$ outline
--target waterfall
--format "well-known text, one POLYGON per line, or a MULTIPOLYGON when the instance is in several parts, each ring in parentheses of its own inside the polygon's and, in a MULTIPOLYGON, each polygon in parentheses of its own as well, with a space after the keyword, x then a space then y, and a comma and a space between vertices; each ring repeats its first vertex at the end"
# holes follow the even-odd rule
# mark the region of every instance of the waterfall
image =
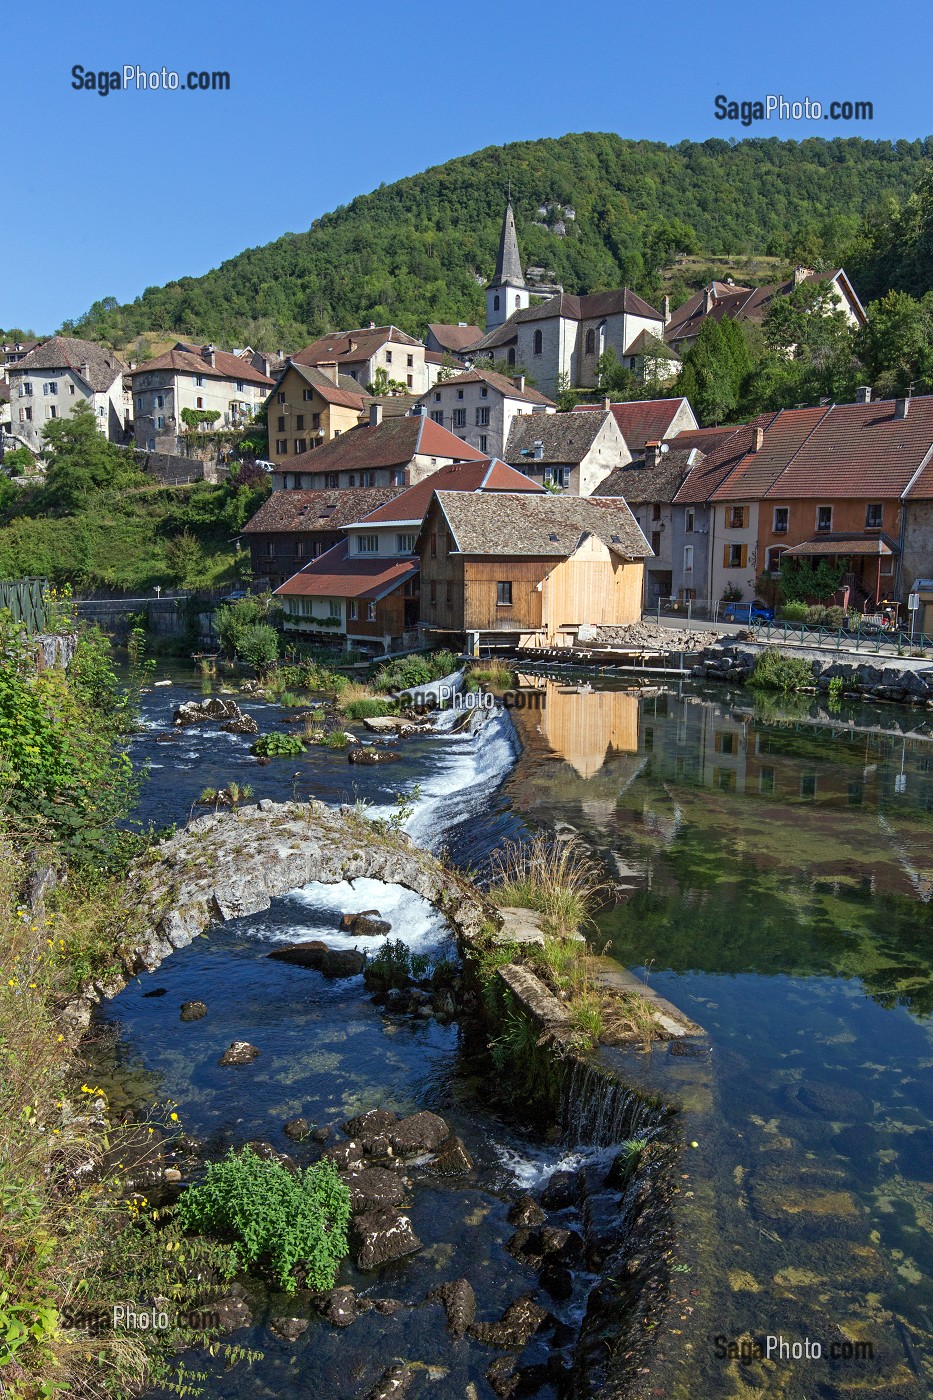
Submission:
POLYGON ((565 1143, 604 1147, 636 1137, 649 1138, 662 1126, 663 1110, 656 1101, 617 1080, 598 1064, 576 1060, 565 1075, 559 1110, 559 1119, 565 1143))
MULTIPOLYGON (((431 850, 436 850, 451 829, 473 818, 488 801, 490 794, 500 786, 515 763, 519 750, 518 740, 510 715, 498 706, 492 710, 474 710, 468 725, 458 732, 450 732, 438 737, 436 744, 436 760, 429 776, 422 783, 416 809, 405 825, 412 839, 431 850)), ((450 714, 459 717, 455 710, 450 714)))

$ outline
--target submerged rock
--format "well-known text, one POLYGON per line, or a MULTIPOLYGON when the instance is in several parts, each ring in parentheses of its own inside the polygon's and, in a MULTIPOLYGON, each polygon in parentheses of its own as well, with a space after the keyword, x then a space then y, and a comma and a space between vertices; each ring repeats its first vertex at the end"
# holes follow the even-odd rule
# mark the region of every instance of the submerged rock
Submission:
POLYGON ((347 756, 348 763, 372 766, 401 760, 401 755, 393 750, 360 746, 349 749, 347 756))
POLYGON ((413 1231, 410 1220, 407 1216, 389 1208, 378 1208, 353 1217, 351 1221, 349 1235, 351 1252, 356 1267, 361 1270, 373 1269, 389 1261, 403 1257, 421 1248, 421 1242, 413 1231))
POLYGON ((300 1142, 309 1136, 311 1131, 311 1125, 306 1118, 299 1116, 286 1121, 283 1126, 283 1132, 291 1140, 300 1142))
POLYGON ((383 1374, 379 1381, 367 1395, 366 1400, 399 1400, 406 1395, 414 1378, 415 1372, 412 1367, 401 1364, 397 1364, 388 1368, 383 1374))
POLYGON ((307 941, 288 944, 273 950, 266 955, 270 959, 295 965, 319 970, 324 957, 330 950, 326 944, 319 940, 305 940, 307 941))
POLYGON ((257 1057, 260 1053, 259 1049, 244 1041, 234 1041, 223 1054, 217 1062, 221 1065, 244 1065, 249 1063, 257 1057))
POLYGON ((436 1173, 446 1175, 456 1175, 473 1171, 473 1162, 465 1145, 459 1136, 453 1135, 441 1143, 433 1160, 429 1165, 429 1170, 436 1173))
POLYGON ((277 1317, 270 1320, 269 1326, 271 1331, 280 1338, 288 1342, 296 1342, 308 1328, 309 1324, 307 1319, 291 1317, 277 1317))
POLYGON ((474 1320, 476 1312, 476 1300, 474 1291, 467 1279, 463 1278, 443 1285, 432 1290, 427 1296, 428 1301, 440 1301, 444 1307, 448 1328, 455 1339, 460 1340, 474 1320))
POLYGON ((243 1327, 252 1325, 252 1314, 244 1298, 232 1292, 217 1301, 210 1302, 210 1312, 217 1317, 219 1329, 223 1332, 231 1332, 243 1327))
POLYGON ((530 1228, 543 1224, 546 1219, 545 1213, 531 1195, 527 1194, 521 1197, 510 1208, 507 1214, 507 1219, 509 1223, 517 1227, 530 1228))
POLYGON ((339 1327, 348 1327, 360 1316, 355 1289, 351 1286, 341 1286, 315 1296, 313 1300, 315 1307, 331 1325, 339 1327))
POLYGON ((208 1008, 203 1001, 193 1000, 182 1004, 180 1008, 180 1020, 183 1022, 191 1022, 202 1018, 207 1015, 208 1008))

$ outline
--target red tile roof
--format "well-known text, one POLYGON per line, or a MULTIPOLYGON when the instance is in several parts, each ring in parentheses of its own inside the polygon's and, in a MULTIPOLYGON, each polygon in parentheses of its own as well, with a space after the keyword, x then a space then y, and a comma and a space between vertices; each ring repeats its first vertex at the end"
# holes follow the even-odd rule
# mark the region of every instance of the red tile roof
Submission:
POLYGON ((333 405, 360 409, 372 401, 371 396, 349 376, 339 375, 337 384, 324 372, 315 367, 295 363, 286 365, 276 381, 276 389, 292 369, 307 383, 315 389, 320 397, 326 402, 333 405))
POLYGON ((825 406, 758 415, 743 432, 742 439, 746 444, 746 452, 731 474, 720 483, 709 497, 714 500, 753 500, 763 498, 784 475, 789 465, 828 412, 825 406), (751 451, 755 428, 764 430, 759 451, 751 451))
MULTIPOLYGON (((910 399, 906 418, 897 418, 893 399, 864 404, 834 405, 822 411, 824 416, 767 495, 794 498, 860 498, 881 499, 901 496, 921 468, 928 464, 933 453, 933 395, 910 399)), ((788 417, 808 410, 789 410, 783 416, 788 417)))
POLYGON ((371 359, 387 342, 396 343, 406 346, 420 346, 421 342, 401 331, 395 326, 357 328, 346 332, 338 332, 322 337, 289 358, 296 364, 313 365, 332 362, 354 364, 371 359))
POLYGON ((543 488, 531 479, 499 459, 485 458, 477 462, 455 463, 437 470, 390 501, 374 510, 364 518, 366 524, 395 523, 421 523, 435 491, 531 492, 541 495, 543 488))
POLYGON ((206 347, 181 346, 176 347, 160 356, 141 364, 129 372, 131 377, 156 370, 171 370, 177 372, 201 374, 208 377, 247 382, 271 388, 274 381, 253 367, 250 362, 228 352, 214 350, 214 366, 208 361, 206 347))
MULTIPOLYGON (((663 440, 676 435, 669 431, 678 412, 687 399, 677 398, 611 403, 609 407, 630 450, 634 453, 640 453, 647 442, 663 440)), ((576 405, 573 412, 586 412, 603 411, 602 402, 576 405)))
POLYGON ((458 353, 481 338, 483 333, 479 327, 468 325, 457 325, 442 323, 429 323, 428 329, 439 344, 452 353, 458 353))
POLYGON ((353 428, 315 449, 283 460, 276 464, 276 471, 319 471, 362 470, 408 465, 417 454, 461 460, 486 460, 486 456, 423 414, 383 419, 375 428, 366 423, 353 428))
POLYGON ((360 555, 349 556, 349 541, 344 540, 310 563, 274 591, 277 596, 345 597, 377 600, 385 596, 419 571, 419 561, 410 557, 391 559, 360 555))
POLYGON ((295 533, 335 532, 403 493, 404 487, 364 487, 315 490, 274 490, 244 527, 242 533, 295 533))
POLYGON ((713 451, 700 463, 692 469, 673 499, 676 504, 704 504, 722 483, 727 479, 750 447, 753 439, 751 427, 743 426, 736 429, 730 438, 713 451))

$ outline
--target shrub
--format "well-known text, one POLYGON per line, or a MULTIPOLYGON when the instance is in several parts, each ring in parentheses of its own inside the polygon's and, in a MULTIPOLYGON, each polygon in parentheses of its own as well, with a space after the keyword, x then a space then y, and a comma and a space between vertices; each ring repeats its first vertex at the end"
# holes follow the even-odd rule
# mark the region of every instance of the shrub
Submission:
POLYGON ((753 671, 748 681, 749 686, 760 689, 778 691, 785 694, 812 685, 813 679, 812 665, 803 658, 785 656, 776 648, 768 648, 757 657, 753 671))
POLYGON ((481 665, 472 665, 467 676, 467 684, 470 689, 474 688, 477 683, 491 688, 504 689, 510 685, 512 677, 511 669, 502 662, 490 661, 481 665), (470 687, 470 681, 475 684, 470 687))
POLYGON ((333 730, 322 740, 323 744, 330 749, 335 750, 340 750, 345 749, 348 745, 347 735, 343 731, 337 730, 333 730))
POLYGON ((347 1228, 351 1210, 350 1193, 331 1162, 325 1160, 294 1174, 276 1162, 263 1160, 247 1147, 238 1153, 231 1150, 223 1160, 208 1166, 203 1182, 190 1186, 178 1202, 177 1212, 186 1230, 232 1237, 243 1264, 265 1263, 286 1292, 295 1292, 294 1268, 300 1262, 306 1275, 307 1287, 317 1291, 332 1288, 338 1266, 347 1253, 347 1228))
POLYGON ((781 610, 782 619, 788 622, 806 622, 809 611, 807 603, 792 601, 784 604, 781 610))
POLYGON ((240 658, 255 669, 258 674, 265 674, 278 657, 279 642, 278 635, 273 627, 266 623, 255 623, 245 628, 238 640, 237 651, 240 658))
POLYGON ((363 697, 350 701, 341 707, 343 713, 348 720, 361 720, 367 718, 383 717, 395 713, 396 707, 393 702, 375 697, 363 697))
POLYGON ((410 980, 418 980, 426 977, 430 969, 431 961, 429 955, 413 953, 403 940, 385 940, 370 959, 367 966, 367 972, 376 974, 382 980, 386 987, 404 988, 410 980))
POLYGON ((265 736, 260 737, 251 747, 250 752, 256 756, 265 757, 285 756, 302 754, 306 751, 304 743, 298 736, 277 732, 273 732, 265 736))
POLYGON ((827 628, 840 629, 846 625, 847 617, 845 609, 839 605, 835 605, 827 608, 824 620, 824 624, 827 628))
POLYGON ((425 685, 452 673, 458 669, 460 663, 456 654, 446 649, 426 656, 411 656, 400 658, 380 668, 373 678, 373 688, 381 691, 402 690, 425 685))
POLYGON ((828 609, 822 605, 814 605, 807 608, 805 620, 808 625, 813 626, 825 625, 828 609))

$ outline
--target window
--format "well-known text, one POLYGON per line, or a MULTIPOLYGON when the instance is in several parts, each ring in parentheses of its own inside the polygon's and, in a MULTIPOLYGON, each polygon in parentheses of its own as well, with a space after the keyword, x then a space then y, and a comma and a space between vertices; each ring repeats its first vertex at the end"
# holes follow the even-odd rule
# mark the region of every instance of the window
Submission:
POLYGON ((743 544, 727 545, 724 546, 723 568, 742 568, 746 567, 747 561, 747 545, 743 544))
POLYGON ((453 413, 453 428, 456 429, 465 427, 466 417, 466 409, 455 409, 453 413))
POLYGON ((443 424, 443 410, 433 410, 430 416, 432 421, 438 424, 443 424))
POLYGON ((160 409, 164 408, 164 397, 161 393, 155 396, 155 406, 160 409))
POLYGON ((277 427, 280 432, 285 430, 285 415, 279 415, 277 421, 277 427))
POLYGON ((516 310, 520 308, 521 303, 519 294, 516 294, 514 298, 514 305, 516 310))
POLYGON ((313 400, 313 390, 307 388, 303 390, 303 400, 307 402, 313 400))
POLYGON ((319 412, 316 412, 311 414, 311 424, 312 430, 319 430, 321 426, 321 416, 319 412))
POLYGON ((375 533, 371 535, 359 535, 356 537, 357 547, 357 553, 373 554, 378 553, 378 537, 375 533))
POLYGON ((305 547, 303 542, 299 539, 296 539, 294 546, 294 552, 297 558, 303 558, 305 554, 305 547))
POLYGON ((245 392, 244 387, 243 381, 235 381, 235 391, 241 394, 245 392))
POLYGON ((535 330, 533 342, 533 353, 537 356, 542 354, 543 350, 543 336, 541 330, 535 330))
POLYGON ((385 363, 388 365, 392 363, 392 351, 387 350, 385 353, 385 363))
POLYGON ((70 396, 74 396, 76 391, 75 386, 73 382, 69 382, 68 387, 70 396))
POLYGON ((348 603, 348 620, 357 620, 359 615, 358 601, 354 600, 350 600, 348 603))
POLYGON ((726 791, 736 790, 736 774, 733 769, 723 768, 713 769, 713 776, 715 785, 720 789, 726 791))
POLYGON ((360 485, 363 487, 373 487, 375 484, 375 473, 372 471, 360 472, 360 485))
POLYGON ((417 538, 417 534, 413 533, 397 534, 396 543, 397 552, 401 554, 411 554, 415 552, 415 546, 417 538))
POLYGON ((652 503, 652 521, 661 521, 661 503, 652 503))
POLYGON ((655 555, 659 555, 661 551, 661 535, 660 531, 653 531, 651 537, 651 546, 655 555))
POLYGON ((329 616, 333 618, 341 618, 341 607, 339 599, 328 599, 329 609, 329 616))
POLYGON ((143 400, 141 396, 138 396, 135 401, 136 405, 136 410, 141 413, 143 409, 143 400))
POLYGON ((436 580, 432 580, 430 584, 430 601, 433 605, 437 603, 437 584, 436 580))
POLYGON ((847 793, 847 805, 858 806, 862 805, 864 794, 864 786, 860 781, 855 781, 848 784, 847 793))
POLYGON ((204 405, 203 397, 199 396, 196 399, 196 405, 198 409, 203 409, 204 405))
POLYGON ((458 400, 463 400, 464 396, 464 389, 457 389, 457 396, 458 400))
POLYGON ((507 357, 507 361, 510 366, 514 366, 516 363, 516 353, 514 347, 509 349, 507 357))
POLYGON ((479 437, 478 442, 479 450, 483 453, 487 453, 488 449, 488 436, 482 433, 479 437))
POLYGON ((307 450, 307 440, 304 438, 295 438, 295 451, 296 455, 304 454, 307 450))
POLYGON ((275 553, 275 542, 271 540, 267 541, 266 548, 266 552, 268 557, 273 557, 275 553))
POLYGON ((43 392, 46 396, 53 395, 57 395, 58 391, 58 385, 54 382, 45 382, 43 385, 43 392))
POLYGON ((595 354, 595 330, 591 329, 586 332, 585 341, 585 354, 588 356, 595 354))
POLYGON ((334 472, 325 473, 325 487, 330 489, 338 487, 339 483, 338 474, 334 472))
POLYGON ((299 431, 304 430, 305 426, 305 414, 297 414, 295 422, 295 428, 299 431))
POLYGON ((32 422, 33 420, 32 407, 27 407, 21 410, 21 420, 28 422, 32 422))
POLYGON ((441 393, 436 391, 434 394, 434 402, 440 403, 442 398, 441 393))
POLYGON ((279 392, 277 395, 277 402, 280 404, 286 404, 286 396, 284 392, 279 392))
POLYGON ((787 533, 789 522, 789 507, 775 507, 773 517, 773 533, 787 533))
POLYGON ((686 573, 692 573, 694 566, 694 545, 688 545, 684 547, 683 560, 683 571, 686 573))
POLYGON ((447 606, 452 606, 453 600, 453 586, 452 581, 448 581, 446 587, 446 602, 447 606))
POLYGON ((430 537, 430 558, 437 558, 437 537, 435 532, 431 532, 430 537))
POLYGON ((413 354, 407 354, 407 367, 412 368, 414 364, 414 358, 413 354))
POLYGON ((881 529, 883 524, 883 505, 880 503, 871 503, 866 505, 865 529, 881 529))
POLYGON ((498 311, 500 308, 500 298, 498 294, 495 294, 493 301, 493 306, 495 311, 498 311))
POLYGON ((490 410, 488 406, 481 406, 476 409, 476 426, 488 426, 490 419, 490 410))
POLYGON ((819 506, 817 509, 817 515, 816 528, 817 532, 827 532, 831 531, 832 525, 832 506, 819 506))
POLYGON ((33 387, 32 383, 27 381, 22 384, 20 391, 20 396, 32 397, 33 393, 33 387))
POLYGON ((817 779, 816 774, 805 774, 801 776, 800 785, 800 797, 809 798, 815 797, 817 788, 817 779))
POLYGON ((376 604, 373 600, 367 603, 367 622, 376 622, 376 604))
POLYGON ((288 450, 287 439, 276 439, 276 448, 275 448, 277 455, 286 455, 288 450))
POLYGON ((512 606, 512 581, 499 581, 497 584, 497 606, 512 606))
POLYGON ((396 469, 392 475, 392 486, 405 486, 405 476, 404 469, 396 469))
POLYGON ((480 395, 482 399, 488 398, 488 387, 485 385, 483 385, 480 391, 480 395))
POLYGON ((720 731, 715 734, 715 752, 730 755, 737 752, 736 743, 736 736, 733 732, 725 731, 720 731))
POLYGON ((195 374, 193 377, 195 386, 198 387, 203 387, 205 380, 203 375, 199 374, 195 374))
POLYGON ((545 466, 543 474, 543 479, 545 483, 549 483, 564 488, 569 485, 570 477, 570 469, 561 467, 545 466))
POLYGON ((727 528, 734 528, 738 529, 747 527, 748 523, 748 507, 740 506, 732 506, 726 508, 726 522, 727 528))
POLYGON ((165 422, 164 415, 156 415, 155 422, 155 426, 157 430, 164 430, 165 422))
POLYGON ((694 509, 690 508, 685 511, 685 533, 693 533, 695 526, 695 514, 694 509))
POLYGON ((47 414, 48 418, 53 419, 57 417, 57 406, 53 404, 47 408, 47 414))

